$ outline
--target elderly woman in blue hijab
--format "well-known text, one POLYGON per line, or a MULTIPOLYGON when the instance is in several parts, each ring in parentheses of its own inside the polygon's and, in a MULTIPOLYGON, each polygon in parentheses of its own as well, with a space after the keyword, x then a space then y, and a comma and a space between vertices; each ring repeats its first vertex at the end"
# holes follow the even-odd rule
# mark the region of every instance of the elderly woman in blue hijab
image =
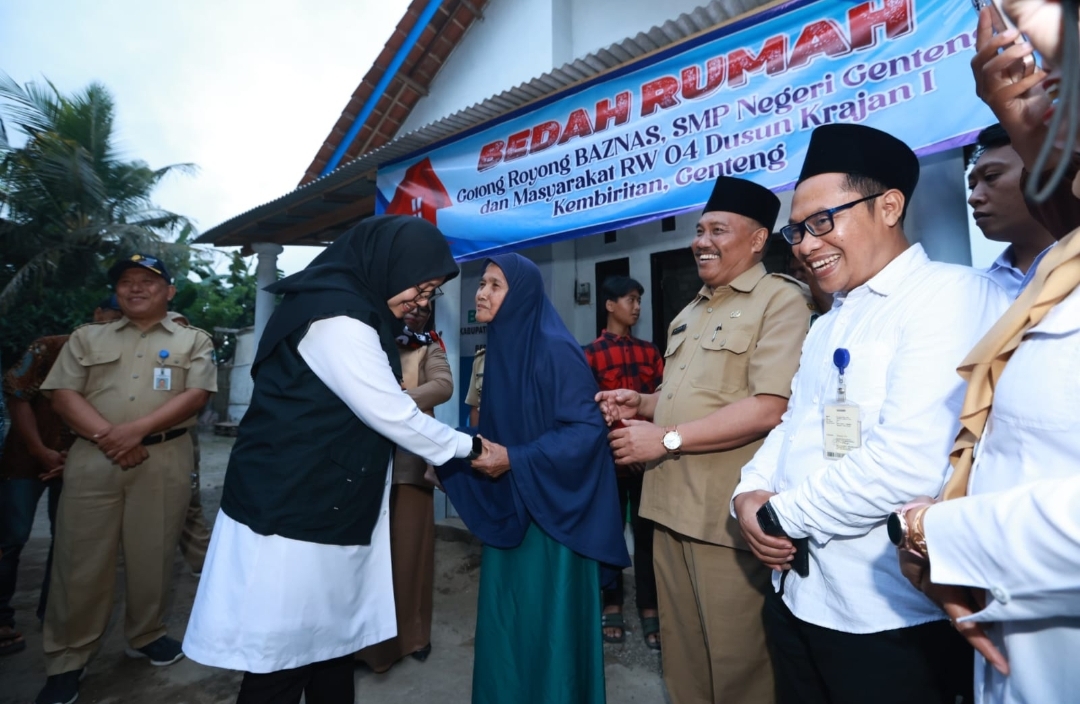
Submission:
POLYGON ((438 286, 459 272, 440 230, 415 217, 371 217, 343 235, 301 272, 266 288, 285 297, 267 324, 254 359, 252 399, 229 460, 221 504, 183 647, 189 658, 208 665, 245 671, 237 704, 298 704, 303 694, 307 704, 353 704, 353 653, 397 634, 391 564, 389 503, 392 456, 396 445, 434 464, 481 455, 478 442, 422 413, 401 387, 402 369, 396 341, 403 315, 438 295, 438 286))
POLYGON ((477 320, 488 324, 487 357, 479 434, 484 440, 484 454, 470 466, 453 461, 439 470, 444 487, 466 524, 484 543, 478 608, 472 704, 595 704, 605 702, 600 594, 602 565, 620 569, 630 562, 622 531, 614 472, 605 424, 593 399, 598 388, 582 351, 544 293, 540 272, 532 262, 514 253, 490 258, 476 295, 477 320))

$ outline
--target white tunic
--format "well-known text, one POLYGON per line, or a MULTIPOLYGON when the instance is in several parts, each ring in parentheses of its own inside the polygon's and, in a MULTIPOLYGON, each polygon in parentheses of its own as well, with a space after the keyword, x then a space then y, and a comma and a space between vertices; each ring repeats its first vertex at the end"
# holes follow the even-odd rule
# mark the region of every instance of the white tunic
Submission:
MULTIPOLYGON (((387 489, 383 495, 380 513, 369 546, 334 546, 258 534, 219 511, 183 646, 186 656, 209 666, 262 673, 297 667, 346 655, 397 635, 391 565, 387 489)), ((351 318, 339 317, 312 322, 298 349, 310 369, 373 430, 433 464, 440 465, 454 457, 465 457, 471 450, 471 438, 421 413, 395 380, 375 330, 351 318)), ((391 484, 388 464, 386 488, 391 484)))
POLYGON ((948 454, 956 434, 964 386, 955 368, 1007 306, 1006 294, 996 283, 974 269, 929 261, 920 245, 913 245, 862 286, 836 298, 833 309, 814 323, 805 341, 788 408, 780 423, 746 466, 734 495, 758 489, 778 492, 771 501, 787 534, 794 538, 811 537, 809 577, 787 574, 782 598, 798 619, 845 633, 866 634, 907 627, 945 618, 944 613, 901 576, 893 547, 886 536, 886 516, 917 495, 938 495, 948 475, 948 454), (860 406, 861 446, 840 459, 826 459, 823 441, 824 406, 835 401, 839 379, 832 356, 837 348, 849 349, 851 360, 846 372, 847 400, 860 406))
POLYGON ((985 704, 1040 704, 1080 700, 1080 543, 1080 288, 1056 306, 1025 337, 1006 366, 996 388, 986 431, 976 450, 968 498, 939 504, 926 513, 925 524, 933 581, 984 588, 991 598, 986 608, 969 619, 981 622, 1010 662, 1011 676, 1003 677, 976 654, 976 700, 985 704))

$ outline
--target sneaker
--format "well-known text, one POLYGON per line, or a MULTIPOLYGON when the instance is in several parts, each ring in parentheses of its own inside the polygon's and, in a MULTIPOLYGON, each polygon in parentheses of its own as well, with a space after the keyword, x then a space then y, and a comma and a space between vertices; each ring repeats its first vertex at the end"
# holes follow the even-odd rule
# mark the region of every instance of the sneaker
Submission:
POLYGON ((167 636, 163 636, 142 648, 127 648, 124 653, 130 658, 149 658, 152 666, 165 666, 170 665, 184 658, 180 642, 167 636))
POLYGON ((66 672, 61 674, 48 676, 44 687, 35 700, 35 704, 71 704, 78 699, 79 682, 85 670, 81 669, 66 672))

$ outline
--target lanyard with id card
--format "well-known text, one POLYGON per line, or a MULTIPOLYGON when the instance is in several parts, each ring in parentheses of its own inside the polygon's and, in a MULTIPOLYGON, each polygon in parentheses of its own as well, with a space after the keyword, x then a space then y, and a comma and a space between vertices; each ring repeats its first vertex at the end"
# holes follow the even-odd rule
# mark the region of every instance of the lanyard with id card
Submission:
POLYGON ((159 352, 158 367, 154 369, 153 380, 153 387, 155 391, 171 391, 171 380, 172 369, 164 366, 166 360, 169 356, 169 351, 164 349, 159 352))
POLYGON ((860 410, 857 404, 847 402, 845 372, 850 363, 850 352, 844 348, 839 348, 834 351, 833 362, 839 372, 836 402, 824 405, 824 457, 833 460, 843 458, 848 452, 861 446, 861 431, 860 410))

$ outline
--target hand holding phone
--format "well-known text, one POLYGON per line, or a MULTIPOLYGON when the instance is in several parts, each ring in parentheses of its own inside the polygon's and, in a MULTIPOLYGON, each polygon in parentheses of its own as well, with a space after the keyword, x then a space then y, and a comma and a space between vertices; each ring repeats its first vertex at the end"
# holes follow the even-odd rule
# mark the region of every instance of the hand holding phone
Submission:
MULTIPOLYGON (((1015 25, 1001 9, 1001 0, 971 0, 973 8, 980 14, 985 9, 989 12, 993 30, 995 35, 1001 34, 1011 29, 1016 29, 1015 25)), ((1030 54, 1018 60, 1010 68, 1009 72, 1013 82, 1017 82, 1032 74, 1036 67, 1034 56, 1030 54)), ((1021 33, 1013 44, 1028 44, 1028 39, 1021 33)))

